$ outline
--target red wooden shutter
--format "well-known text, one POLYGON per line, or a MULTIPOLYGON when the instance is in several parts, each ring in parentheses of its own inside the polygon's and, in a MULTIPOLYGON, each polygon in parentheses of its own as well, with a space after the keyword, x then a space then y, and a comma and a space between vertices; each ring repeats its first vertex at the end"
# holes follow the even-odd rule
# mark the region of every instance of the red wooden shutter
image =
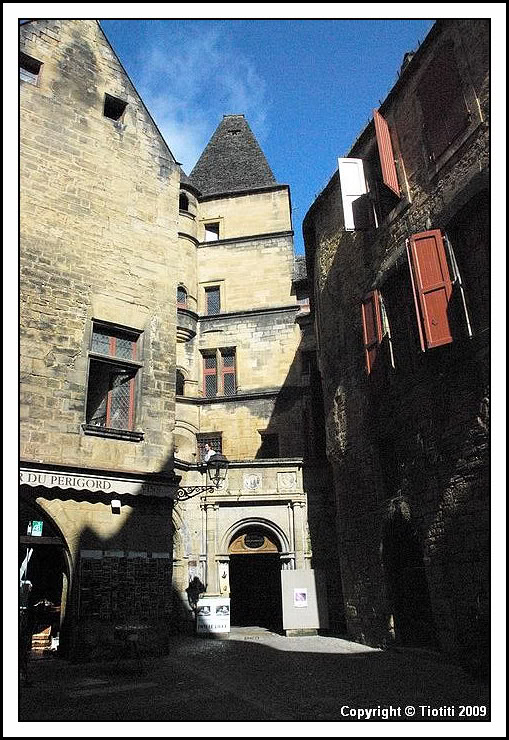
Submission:
POLYGON ((395 164, 393 150, 388 125, 385 119, 379 113, 375 108, 374 113, 374 122, 383 179, 384 184, 388 187, 400 198, 400 191, 395 164))
POLYGON ((378 291, 375 290, 369 293, 364 299, 362 303, 362 311, 363 333, 366 362, 368 374, 371 373, 377 354, 378 347, 382 338, 382 331, 378 291))
POLYGON ((451 282, 443 240, 440 230, 432 230, 413 235, 409 241, 409 259, 417 311, 418 321, 424 332, 424 339, 421 333, 421 341, 425 340, 425 348, 431 348, 452 342, 452 337, 448 313, 449 303, 452 292, 451 282))

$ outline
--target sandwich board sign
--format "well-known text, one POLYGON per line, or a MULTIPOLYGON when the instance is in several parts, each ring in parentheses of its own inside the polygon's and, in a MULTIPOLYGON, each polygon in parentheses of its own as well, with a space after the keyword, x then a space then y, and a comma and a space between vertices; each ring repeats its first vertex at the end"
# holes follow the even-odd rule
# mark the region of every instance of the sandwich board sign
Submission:
POLYGON ((196 611, 196 628, 198 633, 203 634, 207 633, 211 634, 224 633, 230 632, 230 599, 222 597, 205 597, 198 600, 196 611))

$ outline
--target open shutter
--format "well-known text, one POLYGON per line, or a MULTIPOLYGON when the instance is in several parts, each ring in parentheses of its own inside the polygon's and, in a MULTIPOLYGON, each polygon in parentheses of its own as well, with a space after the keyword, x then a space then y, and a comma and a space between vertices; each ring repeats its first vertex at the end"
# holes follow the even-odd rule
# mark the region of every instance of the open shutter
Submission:
POLYGON ((447 45, 437 50, 432 60, 426 69, 418 85, 418 94, 424 114, 426 139, 436 160, 463 130, 464 131, 469 121, 469 112, 464 98, 462 81, 457 66, 453 48, 447 45))
POLYGON ((378 292, 376 290, 369 293, 364 299, 362 303, 362 312, 363 334, 366 363, 368 373, 369 375, 372 371, 382 337, 382 332, 379 297, 378 292))
POLYGON ((440 230, 432 230, 413 235, 409 241, 409 258, 418 320, 421 333, 421 343, 424 349, 430 349, 453 341, 450 325, 449 312, 449 304, 452 292, 451 282, 443 239, 440 230))
POLYGON ((395 164, 393 151, 388 124, 375 108, 374 113, 374 122, 383 179, 384 184, 388 187, 400 198, 400 191, 395 164))
POLYGON ((351 158, 339 158, 338 161, 344 218, 344 226, 346 230, 354 230, 359 227, 354 216, 354 202, 367 192, 363 163, 361 159, 351 158))

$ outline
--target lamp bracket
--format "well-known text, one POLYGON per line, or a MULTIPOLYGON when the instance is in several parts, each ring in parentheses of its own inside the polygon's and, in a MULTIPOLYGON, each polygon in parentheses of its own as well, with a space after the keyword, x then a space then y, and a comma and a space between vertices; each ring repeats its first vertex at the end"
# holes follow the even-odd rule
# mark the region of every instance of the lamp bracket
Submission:
POLYGON ((216 487, 212 486, 188 486, 184 487, 180 486, 176 491, 175 500, 180 501, 184 501, 189 499, 197 495, 201 494, 214 493, 216 487))

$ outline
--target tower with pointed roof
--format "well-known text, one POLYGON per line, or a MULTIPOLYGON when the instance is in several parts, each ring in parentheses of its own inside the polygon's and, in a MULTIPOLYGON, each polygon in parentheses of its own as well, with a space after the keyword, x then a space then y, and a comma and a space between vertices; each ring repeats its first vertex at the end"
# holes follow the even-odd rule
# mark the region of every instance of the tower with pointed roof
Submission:
MULTIPOLYGON (((231 596, 232 622, 255 623, 265 620, 267 625, 282 628, 280 570, 310 570, 312 555, 309 533, 308 494, 314 499, 311 527, 319 530, 321 503, 327 475, 325 468, 312 462, 323 454, 322 439, 314 422, 321 401, 310 390, 320 383, 316 369, 310 383, 314 341, 301 261, 295 260, 289 186, 279 183, 244 115, 224 115, 189 176, 181 176, 181 207, 179 217, 180 263, 179 288, 182 301, 177 308, 177 373, 179 378, 176 403, 175 464, 187 485, 204 482, 200 465, 206 441, 230 460, 226 487, 186 504, 186 518, 191 532, 201 532, 201 539, 190 537, 187 563, 182 562, 181 573, 197 575, 206 586, 206 596, 231 596), (264 599, 253 574, 262 566, 266 569, 264 599), (260 606, 266 598, 273 604, 264 611, 260 606)), ((336 559, 331 556, 325 567, 332 567, 336 559)), ((314 565, 325 566, 315 555, 314 565)), ((321 532, 324 542, 329 534, 321 532)))

